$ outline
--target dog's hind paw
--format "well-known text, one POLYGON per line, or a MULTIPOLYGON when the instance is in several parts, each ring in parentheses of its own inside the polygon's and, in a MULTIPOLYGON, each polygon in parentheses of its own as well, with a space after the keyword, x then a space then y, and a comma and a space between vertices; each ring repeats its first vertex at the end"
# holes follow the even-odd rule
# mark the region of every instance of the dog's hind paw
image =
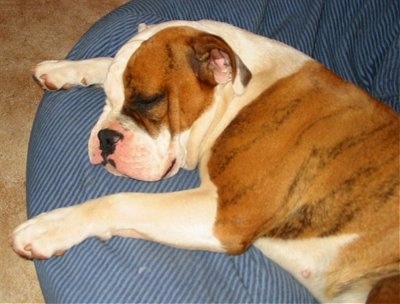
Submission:
POLYGON ((87 81, 83 75, 83 73, 78 69, 76 65, 66 60, 51 60, 39 63, 33 70, 33 78, 43 89, 47 90, 51 90, 70 89, 71 87, 79 85, 84 86, 88 85, 87 81))

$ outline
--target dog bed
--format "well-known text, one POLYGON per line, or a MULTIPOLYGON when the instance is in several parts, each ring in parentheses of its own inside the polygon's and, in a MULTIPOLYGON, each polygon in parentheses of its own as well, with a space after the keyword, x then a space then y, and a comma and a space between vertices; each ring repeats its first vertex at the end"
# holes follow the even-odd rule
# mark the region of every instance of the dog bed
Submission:
MULTIPOLYGON (((113 55, 136 32, 138 23, 157 23, 174 19, 196 20, 201 19, 212 19, 227 22, 249 30, 290 44, 320 61, 343 77, 357 84, 399 111, 400 60, 399 53, 400 24, 399 20, 400 2, 376 0, 366 1, 349 1, 297 0, 289 1, 255 0, 250 1, 236 0, 163 0, 135 0, 115 10, 93 25, 69 53, 68 59, 81 59, 113 55)), ((180 250, 146 241, 115 237, 106 242, 92 238, 71 249, 63 256, 44 261, 34 261, 46 302, 99 302, 203 303, 207 302, 242 303, 309 303, 315 301, 311 295, 287 273, 253 247, 243 255, 235 256, 199 251, 180 250)), ((30 140, 27 173, 27 200, 29 217, 55 208, 80 203, 92 198, 122 191, 165 192, 194 187, 199 183, 197 172, 181 170, 175 177, 160 182, 148 183, 111 175, 99 166, 91 166, 87 154, 87 143, 90 131, 102 110, 105 95, 100 87, 90 87, 45 93, 36 116, 30 140)))

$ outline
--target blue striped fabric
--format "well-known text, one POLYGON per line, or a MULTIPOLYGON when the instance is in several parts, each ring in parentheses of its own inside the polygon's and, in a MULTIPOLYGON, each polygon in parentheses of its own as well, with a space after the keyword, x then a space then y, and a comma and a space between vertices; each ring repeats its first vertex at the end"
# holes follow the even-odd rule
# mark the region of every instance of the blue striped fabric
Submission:
MULTIPOLYGON (((352 1, 344 0, 333 1, 303 0, 284 1, 278 0, 204 0, 200 1, 174 0, 135 0, 112 12, 92 27, 72 49, 68 57, 74 59, 113 55, 136 31, 137 25, 142 22, 155 23, 173 19, 195 20, 204 18, 224 21, 285 42, 316 58, 347 79, 358 84, 399 111, 400 85, 400 42, 400 2, 387 0, 352 1)), ((253 248, 241 256, 230 256, 206 252, 194 252, 175 249, 145 241, 115 237, 104 243, 96 239, 88 239, 59 258, 35 262, 46 302, 79 302, 202 303, 209 302, 228 303, 311 303, 315 299, 289 275, 253 248)), ((86 89, 77 88, 67 91, 46 93, 39 107, 32 131, 28 156, 27 183, 28 217, 56 208, 79 203, 91 198, 122 191, 163 192, 195 187, 199 182, 197 172, 181 171, 177 176, 161 182, 149 183, 113 176, 99 166, 90 166, 87 154, 87 142, 90 131, 102 110, 104 94, 100 88, 91 87, 86 89)))

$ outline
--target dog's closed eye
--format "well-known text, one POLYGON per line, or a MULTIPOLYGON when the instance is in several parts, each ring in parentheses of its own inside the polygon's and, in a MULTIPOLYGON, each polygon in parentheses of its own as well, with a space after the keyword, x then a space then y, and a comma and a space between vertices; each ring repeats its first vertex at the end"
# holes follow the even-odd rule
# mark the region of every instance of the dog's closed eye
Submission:
POLYGON ((142 94, 136 94, 132 97, 132 101, 129 103, 129 107, 133 110, 140 112, 146 112, 150 110, 156 106, 165 98, 165 94, 164 93, 160 93, 149 97, 141 95, 142 94))

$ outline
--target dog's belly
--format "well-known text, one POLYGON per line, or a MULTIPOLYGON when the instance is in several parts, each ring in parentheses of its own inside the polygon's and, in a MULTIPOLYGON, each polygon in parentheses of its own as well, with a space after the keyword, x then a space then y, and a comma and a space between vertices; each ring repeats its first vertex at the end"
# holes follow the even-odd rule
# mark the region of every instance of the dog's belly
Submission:
MULTIPOLYGON (((327 271, 330 265, 338 256, 340 249, 358 238, 357 234, 346 234, 348 235, 326 237, 324 238, 314 238, 290 240, 286 240, 270 238, 260 238, 253 244, 266 255, 290 273, 305 286, 321 301, 327 301, 326 294, 320 292, 326 290, 329 283, 327 280, 327 271)), ((366 295, 364 292, 359 295, 359 302, 365 301, 366 295)), ((339 299, 335 299, 342 302, 346 302, 345 294, 339 299)), ((354 293, 353 291, 350 298, 354 301, 354 293)))

